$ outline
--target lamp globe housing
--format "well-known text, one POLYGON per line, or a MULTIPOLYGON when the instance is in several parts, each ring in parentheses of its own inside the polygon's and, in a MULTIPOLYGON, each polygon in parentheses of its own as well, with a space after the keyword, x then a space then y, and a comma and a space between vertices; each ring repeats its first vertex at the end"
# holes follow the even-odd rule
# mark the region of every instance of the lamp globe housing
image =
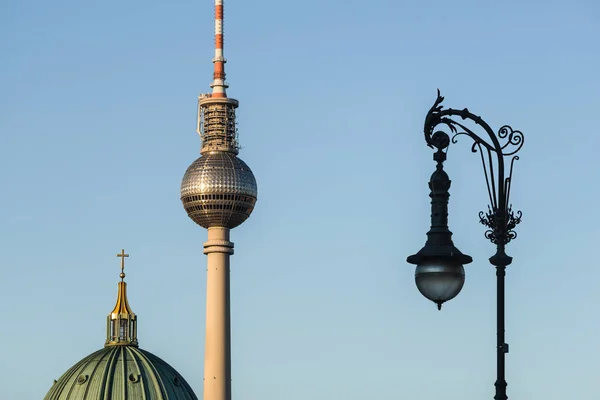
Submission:
POLYGON ((434 260, 430 260, 418 265, 415 270, 415 279, 416 285, 419 291, 423 296, 437 304, 440 309, 443 303, 457 296, 464 284, 465 278, 464 267, 460 264, 445 264, 442 262, 434 260))
POLYGON ((417 253, 408 257, 407 262, 416 265, 415 274, 415 282, 419 291, 423 296, 437 304, 439 310, 443 303, 457 296, 460 292, 464 284, 465 278, 465 273, 463 265, 472 262, 472 258, 464 254, 453 245, 451 241, 441 244, 436 244, 428 241, 424 247, 417 253))

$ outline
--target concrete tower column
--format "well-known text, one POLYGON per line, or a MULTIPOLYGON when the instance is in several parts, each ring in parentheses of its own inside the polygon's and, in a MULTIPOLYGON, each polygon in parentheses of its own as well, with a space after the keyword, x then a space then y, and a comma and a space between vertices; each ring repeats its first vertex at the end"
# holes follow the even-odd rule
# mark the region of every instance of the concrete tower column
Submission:
POLYGON ((208 240, 204 245, 204 252, 207 256, 207 283, 206 316, 205 357, 204 376, 204 400, 231 400, 231 345, 230 322, 230 257, 234 252, 234 244, 229 241, 231 229, 222 227, 208 227, 208 240))

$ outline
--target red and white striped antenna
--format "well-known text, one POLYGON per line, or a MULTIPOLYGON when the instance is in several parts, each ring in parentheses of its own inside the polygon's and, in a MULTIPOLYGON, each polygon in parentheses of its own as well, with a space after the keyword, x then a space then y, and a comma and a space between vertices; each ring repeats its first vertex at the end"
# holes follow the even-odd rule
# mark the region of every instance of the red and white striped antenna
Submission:
POLYGON ((237 137, 237 125, 235 111, 239 104, 236 99, 228 98, 226 91, 228 86, 225 80, 225 72, 224 65, 226 61, 223 55, 223 22, 224 10, 223 6, 224 0, 215 0, 215 55, 213 59, 214 69, 213 80, 210 86, 212 90, 212 94, 201 94, 198 99, 198 108, 197 131, 202 141, 201 153, 216 151, 224 151, 238 154, 239 148, 237 137))
POLYGON ((213 82, 210 86, 213 88, 212 97, 220 98, 227 98, 226 89, 228 86, 225 81, 225 69, 224 67, 226 60, 223 55, 223 21, 224 11, 223 4, 224 0, 215 0, 215 56, 213 60, 214 66, 213 82))

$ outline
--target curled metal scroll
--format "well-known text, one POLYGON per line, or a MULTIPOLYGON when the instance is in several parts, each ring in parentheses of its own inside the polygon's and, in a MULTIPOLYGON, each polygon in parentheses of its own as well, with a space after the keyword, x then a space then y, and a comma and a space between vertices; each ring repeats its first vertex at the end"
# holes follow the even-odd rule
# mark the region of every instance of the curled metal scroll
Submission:
POLYGON ((482 224, 490 229, 485 233, 485 237, 496 244, 506 244, 517 236, 514 229, 521 221, 522 211, 514 211, 509 203, 514 162, 520 158, 516 154, 520 151, 524 143, 524 136, 522 132, 507 125, 502 126, 496 133, 482 118, 472 113, 466 108, 462 110, 448 108, 444 109, 441 104, 444 99, 438 88, 436 101, 427 114, 424 126, 425 139, 429 147, 437 148, 439 154, 452 143, 457 143, 457 138, 462 135, 467 136, 474 141, 470 151, 480 154, 490 202, 487 212, 480 212, 479 217, 482 224), (480 126, 487 134, 488 138, 485 139, 463 124, 450 117, 458 116, 465 120, 469 120, 480 126), (508 171, 505 170, 505 158, 510 159, 508 171), (444 131, 444 127, 450 131, 451 135, 444 131))

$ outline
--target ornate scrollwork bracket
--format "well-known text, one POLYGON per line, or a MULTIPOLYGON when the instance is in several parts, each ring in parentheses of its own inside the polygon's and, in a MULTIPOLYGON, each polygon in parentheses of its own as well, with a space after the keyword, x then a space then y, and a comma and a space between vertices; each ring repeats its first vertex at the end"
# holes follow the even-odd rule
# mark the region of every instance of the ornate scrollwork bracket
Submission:
POLYGON ((517 236, 514 228, 521 222, 522 212, 513 210, 509 202, 514 162, 520 158, 516 155, 524 145, 524 136, 522 132, 513 129, 507 125, 502 126, 497 133, 480 117, 472 113, 466 108, 462 110, 448 108, 444 109, 442 105, 444 98, 438 89, 436 101, 427 114, 424 126, 425 139, 428 146, 437 150, 434 154, 434 159, 440 166, 446 159, 446 151, 450 143, 457 143, 457 136, 466 135, 474 141, 470 151, 480 154, 490 201, 487 212, 480 211, 479 217, 482 224, 489 228, 484 236, 496 245, 505 245, 517 236), (457 116, 465 120, 469 120, 478 125, 486 132, 489 140, 483 138, 463 124, 450 117, 457 116), (510 160, 508 170, 505 170, 505 157, 510 160), (443 128, 447 128, 451 135, 445 132, 443 128))

